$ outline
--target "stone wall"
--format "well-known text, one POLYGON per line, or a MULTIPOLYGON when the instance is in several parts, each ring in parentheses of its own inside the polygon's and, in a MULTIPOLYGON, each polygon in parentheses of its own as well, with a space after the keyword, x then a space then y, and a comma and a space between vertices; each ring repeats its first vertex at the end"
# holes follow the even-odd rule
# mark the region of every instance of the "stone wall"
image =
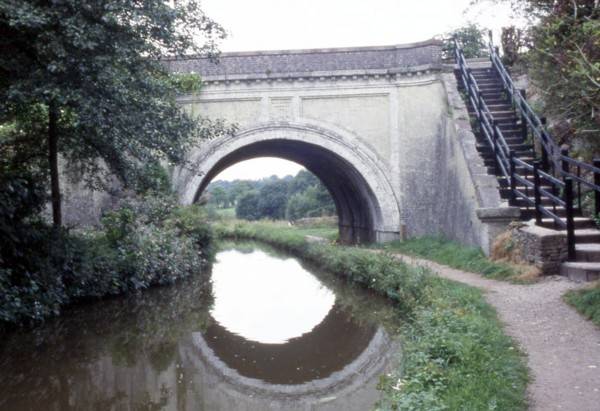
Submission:
POLYGON ((560 267, 563 262, 567 260, 568 252, 566 235, 562 234, 558 231, 536 226, 534 220, 529 221, 529 222, 512 229, 512 237, 513 245, 522 260, 537 267, 543 275, 556 275, 560 274, 560 267))
POLYGON ((480 247, 488 255, 495 237, 505 230, 508 224, 519 216, 519 210, 510 206, 500 198, 496 177, 489 174, 476 148, 476 140, 471 127, 467 109, 461 96, 458 91, 454 72, 447 71, 440 74, 440 82, 437 87, 429 89, 429 101, 434 100, 443 101, 443 105, 429 108, 429 117, 417 119, 425 123, 428 130, 421 133, 415 141, 408 142, 407 146, 409 153, 417 144, 422 145, 415 151, 414 163, 401 177, 405 184, 404 199, 408 236, 441 235, 461 243, 480 247))

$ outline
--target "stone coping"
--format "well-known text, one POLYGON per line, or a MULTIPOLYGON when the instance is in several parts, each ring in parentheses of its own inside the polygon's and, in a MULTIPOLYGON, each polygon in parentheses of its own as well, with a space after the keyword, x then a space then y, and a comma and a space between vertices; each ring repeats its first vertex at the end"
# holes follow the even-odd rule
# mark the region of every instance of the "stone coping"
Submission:
POLYGON ((362 75, 391 75, 413 72, 423 72, 429 70, 440 70, 442 66, 441 57, 442 43, 437 40, 402 45, 367 47, 315 49, 221 53, 217 61, 204 56, 195 56, 180 58, 166 58, 162 60, 172 72, 197 73, 205 80, 217 80, 221 79, 236 80, 279 78, 347 76, 362 75))

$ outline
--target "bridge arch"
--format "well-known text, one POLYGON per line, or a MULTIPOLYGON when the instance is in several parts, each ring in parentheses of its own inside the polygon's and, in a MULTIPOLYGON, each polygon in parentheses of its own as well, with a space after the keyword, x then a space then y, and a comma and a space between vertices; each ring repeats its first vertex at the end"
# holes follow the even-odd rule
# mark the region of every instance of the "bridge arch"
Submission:
POLYGON ((233 164, 253 158, 266 156, 283 158, 301 164, 318 177, 328 189, 336 205, 339 219, 340 239, 349 243, 379 241, 387 241, 399 238, 400 226, 400 211, 385 165, 371 149, 351 133, 307 123, 269 122, 256 125, 239 131, 233 136, 225 136, 204 143, 191 153, 190 163, 174 172, 174 184, 182 202, 187 205, 197 201, 205 188, 216 175, 233 164))

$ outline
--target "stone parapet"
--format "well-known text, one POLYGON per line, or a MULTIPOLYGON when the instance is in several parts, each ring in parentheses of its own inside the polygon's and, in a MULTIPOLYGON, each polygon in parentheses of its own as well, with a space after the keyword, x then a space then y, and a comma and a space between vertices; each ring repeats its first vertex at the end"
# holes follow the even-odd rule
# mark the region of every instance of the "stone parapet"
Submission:
POLYGON ((222 53, 216 61, 207 57, 169 58, 163 60, 170 70, 175 72, 200 74, 205 82, 216 81, 241 81, 286 78, 305 78, 369 76, 393 76, 442 69, 441 57, 442 45, 437 39, 423 42, 403 45, 368 47, 267 51, 222 53))

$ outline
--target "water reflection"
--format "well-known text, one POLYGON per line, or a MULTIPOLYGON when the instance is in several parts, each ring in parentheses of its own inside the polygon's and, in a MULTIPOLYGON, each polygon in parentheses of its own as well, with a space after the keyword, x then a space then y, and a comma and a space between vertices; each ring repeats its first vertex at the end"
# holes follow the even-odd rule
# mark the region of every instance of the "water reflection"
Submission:
POLYGON ((210 314, 221 326, 247 340, 268 344, 283 344, 294 338, 309 332, 323 320, 334 305, 335 295, 294 258, 275 258, 265 251, 256 249, 249 253, 245 250, 229 249, 219 253, 212 275, 215 304, 210 314))
MULTIPOLYGON (((335 278, 319 275, 317 288, 306 287, 325 301, 329 293, 335 296, 333 305, 316 313, 325 313, 318 323, 306 321, 294 331, 279 334, 277 342, 260 342, 233 331, 211 317, 213 295, 207 274, 171 287, 155 289, 138 296, 88 304, 72 310, 63 317, 33 331, 10 334, 0 342, 0 410, 284 410, 329 409, 360 410, 370 408, 377 399, 376 384, 395 348, 387 331, 396 326, 389 319, 396 316, 384 302, 335 278)), ((234 245, 220 255, 215 274, 227 255, 262 253, 261 258, 293 262, 269 249, 256 250, 256 245, 234 245)), ((247 294, 254 293, 256 285, 245 284, 247 294)), ((252 274, 247 265, 243 275, 252 274)))

